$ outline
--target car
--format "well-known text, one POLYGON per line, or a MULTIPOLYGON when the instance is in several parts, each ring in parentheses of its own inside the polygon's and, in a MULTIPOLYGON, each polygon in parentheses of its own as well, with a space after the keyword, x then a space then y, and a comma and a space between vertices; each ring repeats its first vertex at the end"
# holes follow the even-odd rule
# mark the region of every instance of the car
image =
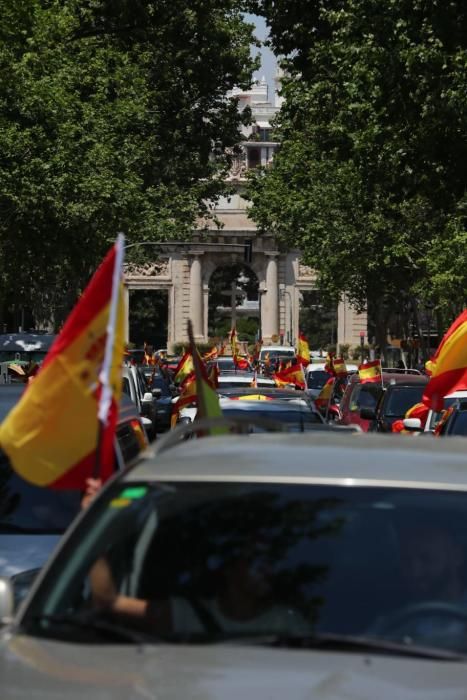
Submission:
MULTIPOLYGON (((315 697, 447 700, 466 696, 467 607, 462 567, 467 560, 467 475, 464 444, 453 441, 408 440, 400 436, 317 433, 295 435, 261 434, 220 436, 185 442, 148 454, 141 462, 113 479, 80 515, 39 577, 0 640, 0 673, 3 696, 57 698, 156 697, 160 700, 180 697, 298 699, 315 697)), ((11 612, 11 591, 6 581, 0 587, 0 614, 5 620, 11 612)))
POLYGON ((157 412, 155 398, 150 390, 148 390, 144 376, 141 372, 141 368, 135 365, 125 364, 122 369, 122 385, 123 393, 127 395, 135 405, 141 417, 145 419, 146 431, 150 441, 155 439, 157 431, 157 412))
POLYGON ((295 358, 296 354, 295 348, 291 346, 277 345, 271 345, 267 346, 262 346, 260 350, 259 357, 260 363, 264 363, 267 359, 272 362, 276 362, 279 360, 292 360, 295 358))
MULTIPOLYGON (((36 486, 24 480, 12 470, 8 461, 3 455, 0 464, 0 479, 2 486, 0 493, 0 576, 13 577, 16 601, 21 600, 40 568, 45 562, 63 533, 80 510, 81 493, 75 490, 57 490, 36 486)), ((148 442, 145 429, 134 405, 129 398, 123 395, 120 403, 116 431, 116 442, 117 464, 120 469, 128 466, 147 447, 148 442)), ((0 411, 2 419, 18 400, 22 392, 18 392, 18 385, 0 386, 0 411)))
POLYGON ((358 373, 350 376, 346 387, 338 408, 338 415, 335 422, 340 425, 348 425, 355 424, 359 425, 364 432, 367 432, 373 419, 363 417, 361 414, 361 409, 366 408, 374 410, 382 393, 383 389, 388 386, 390 382, 396 383, 406 381, 407 377, 418 376, 423 376, 418 372, 413 372, 397 370, 388 370, 383 367, 382 377, 381 382, 367 382, 362 384, 358 373))
POLYGON ((438 424, 433 431, 438 437, 467 436, 467 391, 457 391, 445 398, 445 410, 441 413, 438 424))
MULTIPOLYGON (((435 431, 444 411, 436 411, 431 408, 428 412, 424 426, 419 418, 414 418, 410 417, 403 420, 404 428, 406 430, 417 433, 431 434, 435 431)), ((444 398, 444 410, 448 409, 458 400, 467 399, 467 391, 460 390, 447 394, 444 398)))
POLYGON ((175 391, 175 386, 160 371, 156 371, 154 367, 142 367, 141 371, 147 383, 147 391, 151 392, 155 399, 156 415, 156 427, 157 433, 161 433, 169 429, 171 425, 172 405, 172 401, 175 391))
POLYGON ((392 426, 395 421, 404 419, 406 412, 413 406, 421 401, 425 387, 429 380, 428 376, 402 375, 397 375, 397 379, 393 376, 381 393, 375 408, 367 407, 360 408, 360 417, 370 421, 369 430, 379 432, 391 432, 392 426))
POLYGON ((255 382, 257 387, 276 387, 275 381, 259 374, 250 373, 245 371, 237 374, 231 374, 219 375, 218 380, 218 387, 221 389, 240 387, 251 387, 255 382))
POLYGON ((272 399, 284 401, 291 401, 295 402, 302 401, 309 405, 314 409, 315 405, 313 401, 307 393, 307 392, 293 388, 281 387, 277 387, 273 385, 268 385, 257 387, 219 387, 217 393, 224 398, 231 398, 235 399, 241 396, 250 396, 261 395, 272 399))
MULTIPOLYGON (((247 360, 247 367, 244 369, 239 368, 234 361, 233 356, 221 356, 214 360, 209 360, 206 364, 208 371, 212 368, 213 365, 217 365, 220 375, 235 375, 240 374, 244 372, 252 372, 252 368, 251 364, 247 360)), ((246 357, 241 359, 246 361, 246 357)))
MULTIPOLYGON (((307 393, 313 398, 317 397, 326 383, 332 375, 325 370, 325 364, 321 363, 319 364, 310 364, 305 368, 306 389, 307 393)), ((346 364, 347 370, 349 375, 357 372, 357 365, 351 364, 346 364)))

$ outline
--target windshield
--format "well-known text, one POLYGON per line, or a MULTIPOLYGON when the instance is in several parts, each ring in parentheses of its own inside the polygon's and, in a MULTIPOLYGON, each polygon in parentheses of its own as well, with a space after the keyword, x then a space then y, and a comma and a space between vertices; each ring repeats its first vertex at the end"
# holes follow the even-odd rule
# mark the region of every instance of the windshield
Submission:
POLYGON ((349 409, 352 411, 358 411, 362 408, 368 408, 373 409, 375 408, 382 389, 380 385, 370 384, 361 384, 357 383, 353 388, 350 400, 349 409))
POLYGON ((467 436, 467 411, 465 410, 459 411, 454 412, 449 422, 448 431, 447 431, 449 435, 467 436))
POLYGON ((452 492, 301 484, 213 483, 167 483, 159 486, 142 482, 114 486, 92 506, 52 564, 19 623, 30 634, 94 643, 108 642, 111 620, 121 629, 144 633, 148 641, 203 643, 275 634, 286 640, 328 634, 397 641, 402 644, 467 651, 467 494, 452 492))
POLYGON ((425 385, 421 384, 416 386, 394 386, 388 391, 386 405, 383 410, 384 415, 388 417, 396 417, 403 418, 409 408, 413 406, 421 400, 424 391, 425 385))
POLYGON ((330 377, 330 374, 323 370, 315 370, 309 372, 307 379, 307 387, 310 389, 321 389, 330 377))
POLYGON ((262 349, 260 353, 260 360, 264 361, 268 355, 270 360, 275 360, 279 359, 284 358, 290 359, 295 357, 295 352, 294 348, 281 348, 276 350, 272 350, 262 349))

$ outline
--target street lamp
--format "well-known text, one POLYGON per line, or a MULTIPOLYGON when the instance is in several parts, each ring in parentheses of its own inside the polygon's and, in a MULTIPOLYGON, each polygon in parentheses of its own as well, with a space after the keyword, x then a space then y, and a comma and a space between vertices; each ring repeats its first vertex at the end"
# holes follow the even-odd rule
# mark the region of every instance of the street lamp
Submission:
POLYGON ((287 289, 283 288, 280 291, 280 295, 284 300, 287 294, 289 301, 289 322, 287 325, 290 327, 287 331, 287 341, 291 346, 293 339, 293 334, 292 311, 292 298, 290 293, 287 289))

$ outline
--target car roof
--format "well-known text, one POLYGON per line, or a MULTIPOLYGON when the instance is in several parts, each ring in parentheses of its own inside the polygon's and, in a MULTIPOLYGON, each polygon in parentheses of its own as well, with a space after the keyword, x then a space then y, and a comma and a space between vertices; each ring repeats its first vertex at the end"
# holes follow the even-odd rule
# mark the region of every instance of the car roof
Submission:
MULTIPOLYGON (((326 371, 325 369, 326 365, 323 363, 315 364, 309 363, 305 369, 305 373, 308 373, 316 371, 326 371)), ((346 362, 346 367, 348 372, 355 372, 358 370, 358 366, 355 364, 350 364, 346 362)))
MULTIPOLYGON (((220 386, 225 383, 228 384, 232 383, 237 384, 241 386, 242 384, 247 386, 249 385, 245 383, 251 382, 255 379, 255 375, 256 374, 244 371, 239 371, 238 373, 219 375, 218 380, 219 387, 220 386)), ((274 380, 266 378, 262 376, 256 376, 256 380, 259 382, 264 383, 264 386, 275 386, 274 380)))
POLYGON ((378 486, 459 490, 467 491, 467 466, 465 438, 436 439, 431 437, 409 438, 405 436, 336 432, 329 433, 316 431, 309 433, 265 433, 237 436, 226 435, 196 440, 195 450, 192 440, 181 442, 164 452, 152 454, 147 451, 148 457, 126 473, 125 480, 174 481, 242 481, 259 482, 333 484, 345 486, 378 486))
POLYGON ((258 411, 262 413, 271 412, 295 411, 299 413, 304 411, 308 413, 312 410, 310 405, 305 399, 297 397, 297 403, 285 402, 279 399, 271 399, 266 401, 262 400, 236 400, 226 397, 220 397, 219 402, 222 410, 227 409, 235 410, 237 409, 253 411, 258 411))
MULTIPOLYGON (((416 384, 425 384, 429 381, 429 377, 425 375, 410 374, 393 372, 388 372, 382 371, 382 380, 386 387, 387 386, 397 384, 413 385, 416 384)), ((360 383, 360 378, 358 372, 357 374, 351 375, 349 379, 349 384, 360 383)), ((370 385, 376 386, 379 382, 366 383, 370 385)))

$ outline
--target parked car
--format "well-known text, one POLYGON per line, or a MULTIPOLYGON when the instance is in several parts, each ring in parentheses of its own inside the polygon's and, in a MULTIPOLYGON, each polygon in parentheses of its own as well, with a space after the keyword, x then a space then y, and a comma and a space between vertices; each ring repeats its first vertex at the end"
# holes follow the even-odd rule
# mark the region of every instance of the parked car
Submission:
MULTIPOLYGON (((57 490, 36 486, 24 480, 13 471, 5 455, 1 455, 0 468, 0 482, 2 486, 0 493, 0 576, 13 577, 17 602, 24 596, 31 583, 66 529, 80 510, 81 493, 75 490, 57 490)), ((117 464, 122 468, 129 465, 148 445, 145 429, 134 405, 129 398, 123 395, 120 405, 116 433, 117 464)), ((17 401, 21 393, 18 385, 0 386, 0 410, 4 415, 17 401)))
POLYGON ((127 395, 135 405, 141 417, 145 419, 146 431, 150 441, 155 439, 157 431, 157 412, 155 398, 150 390, 148 390, 144 376, 141 372, 141 368, 134 365, 124 365, 122 369, 122 385, 123 393, 127 395))
POLYGON ((391 432, 392 424, 397 420, 404 419, 406 412, 413 406, 421 401, 424 389, 429 379, 427 376, 405 375, 398 375, 396 380, 395 376, 389 380, 389 382, 382 392, 375 407, 362 407, 360 410, 360 417, 370 421, 369 430, 379 432, 391 432))
MULTIPOLYGON (((160 700, 195 696, 208 700, 237 697, 299 700, 313 697, 445 700, 464 698, 467 681, 467 606, 461 566, 467 561, 467 475, 464 444, 370 435, 339 438, 331 434, 223 436, 185 442, 149 457, 113 480, 78 518, 43 571, 0 643, 0 675, 5 698, 32 697, 79 699, 156 697, 160 700), (425 567, 436 560, 436 572, 425 567), (416 576, 425 561, 424 577, 416 576)), ((11 614, 10 587, 6 581, 0 588, 0 616, 11 614)))

